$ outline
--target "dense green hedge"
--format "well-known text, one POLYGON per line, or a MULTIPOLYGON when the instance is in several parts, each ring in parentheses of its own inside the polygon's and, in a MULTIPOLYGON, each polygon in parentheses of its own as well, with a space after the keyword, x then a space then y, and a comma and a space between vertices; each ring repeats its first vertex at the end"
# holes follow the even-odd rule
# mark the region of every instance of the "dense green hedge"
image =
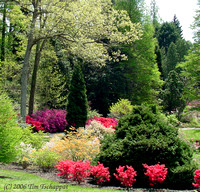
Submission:
POLYGON ((192 156, 192 151, 189 145, 178 136, 178 129, 169 124, 166 117, 157 110, 156 106, 151 106, 144 105, 140 106, 135 106, 131 114, 123 117, 119 120, 119 124, 116 128, 116 133, 112 135, 107 135, 102 142, 101 151, 96 160, 98 160, 110 169, 111 173, 115 172, 115 168, 121 165, 132 165, 137 172, 136 182, 136 186, 144 187, 148 182, 148 178, 144 174, 144 169, 142 165, 143 164, 153 165, 158 163, 165 164, 168 169, 168 173, 167 178, 163 184, 163 186, 170 188, 188 188, 192 187, 193 176, 196 167, 193 163, 192 156))
POLYGON ((17 150, 16 145, 19 144, 22 134, 22 128, 18 125, 16 115, 13 110, 12 104, 10 99, 9 99, 7 95, 0 90, 0 162, 8 163, 11 161, 15 160, 15 158, 17 155, 17 150))

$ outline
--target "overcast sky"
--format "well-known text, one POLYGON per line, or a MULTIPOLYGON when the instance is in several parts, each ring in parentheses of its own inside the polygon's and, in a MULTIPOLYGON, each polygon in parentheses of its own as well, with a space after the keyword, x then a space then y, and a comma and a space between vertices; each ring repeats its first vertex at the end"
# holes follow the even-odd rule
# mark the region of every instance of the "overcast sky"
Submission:
MULTIPOLYGON (((163 21, 172 21, 175 13, 182 27, 184 38, 187 40, 194 41, 192 40, 193 36, 193 33, 191 29, 190 30, 190 25, 194 22, 195 10, 199 9, 198 8, 197 4, 198 0, 156 0, 156 3, 159 9, 159 14, 163 21)), ((151 1, 152 0, 145 0, 147 5, 149 6, 151 1)))

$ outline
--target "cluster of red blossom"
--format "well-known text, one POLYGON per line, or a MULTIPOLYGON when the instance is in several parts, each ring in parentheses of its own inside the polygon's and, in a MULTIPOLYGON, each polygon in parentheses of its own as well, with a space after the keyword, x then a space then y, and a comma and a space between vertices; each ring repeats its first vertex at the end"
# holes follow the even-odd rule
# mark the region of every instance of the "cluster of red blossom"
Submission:
MULTIPOLYGON (((110 173, 108 169, 108 167, 104 167, 99 161, 97 166, 90 166, 90 162, 88 161, 84 162, 80 161, 75 162, 75 161, 68 160, 64 160, 57 163, 56 168, 61 172, 57 174, 63 176, 68 180, 76 181, 79 183, 84 182, 84 178, 91 176, 93 177, 97 184, 101 185, 106 182, 110 180, 110 173)), ((143 164, 143 165, 146 169, 146 173, 143 173, 148 176, 149 176, 150 185, 156 185, 157 183, 161 183, 165 180, 167 173, 167 168, 163 165, 158 164, 149 166, 147 164, 143 164)), ((115 178, 120 181, 122 185, 126 186, 128 188, 133 186, 133 182, 136 181, 135 177, 137 176, 136 172, 132 166, 130 166, 126 165, 126 169, 125 171, 125 166, 119 166, 119 168, 116 168, 117 173, 114 173, 115 178)))
POLYGON ((104 167, 102 163, 101 165, 98 161, 98 166, 91 166, 89 161, 81 162, 83 161, 77 161, 77 162, 70 160, 63 160, 65 161, 60 161, 55 167, 61 172, 56 175, 59 175, 63 176, 68 180, 76 181, 80 184, 82 182, 84 182, 84 178, 88 177, 88 176, 92 175, 97 184, 102 184, 105 182, 110 180, 110 174, 108 170, 108 168, 104 167))
POLYGON ((104 127, 109 128, 116 129, 114 128, 118 125, 118 121, 116 119, 107 117, 108 118, 104 117, 96 117, 96 115, 93 119, 89 119, 86 124, 88 125, 92 122, 91 121, 95 120, 101 123, 104 127))
POLYGON ((41 122, 34 119, 28 115, 26 117, 26 123, 32 125, 30 126, 35 127, 33 128, 37 131, 43 131, 44 129, 44 127, 43 127, 41 122))
POLYGON ((194 179, 196 183, 192 183, 193 185, 194 186, 198 188, 200 188, 200 169, 199 169, 195 171, 194 179))

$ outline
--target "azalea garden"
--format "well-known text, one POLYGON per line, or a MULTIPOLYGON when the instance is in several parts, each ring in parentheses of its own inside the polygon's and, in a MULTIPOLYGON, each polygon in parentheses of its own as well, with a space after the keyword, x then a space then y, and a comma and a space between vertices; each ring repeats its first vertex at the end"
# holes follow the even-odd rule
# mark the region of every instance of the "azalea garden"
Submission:
POLYGON ((115 187, 119 190, 135 191, 196 190, 200 189, 200 86, 200 60, 199 51, 200 43, 199 28, 200 18, 198 8, 192 27, 194 31, 194 43, 184 39, 180 23, 175 14, 171 22, 163 22, 159 16, 156 1, 152 0, 151 7, 147 8, 144 0, 83 0, 79 1, 41 0, 6 0, 0 2, 0 162, 0 180, 3 184, 0 190, 8 190, 25 191, 29 190, 39 192, 38 185, 42 190, 53 182, 65 191, 67 187, 73 192, 82 190, 91 191, 106 190, 102 187, 115 187), (35 177, 34 173, 27 174, 32 169, 42 177, 35 177), (90 183, 90 189, 85 189, 79 187, 90 183), (50 175, 53 180, 43 180, 50 175), (8 170, 14 167, 20 170, 8 170), (36 182, 35 189, 31 182, 36 182), (61 179, 56 184, 57 178, 61 179))

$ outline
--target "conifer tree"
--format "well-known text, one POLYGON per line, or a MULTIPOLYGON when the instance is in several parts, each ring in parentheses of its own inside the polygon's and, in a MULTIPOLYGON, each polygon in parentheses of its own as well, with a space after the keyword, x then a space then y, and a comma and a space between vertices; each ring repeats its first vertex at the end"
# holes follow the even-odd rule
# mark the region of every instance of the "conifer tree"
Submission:
POLYGON ((69 126, 73 126, 77 128, 80 127, 84 127, 87 119, 88 102, 87 101, 86 88, 84 79, 83 74, 81 68, 79 64, 76 64, 74 68, 74 69, 71 82, 68 98, 67 110, 67 114, 66 118, 69 125, 69 126))
POLYGON ((174 111, 178 112, 178 116, 181 113, 185 106, 185 102, 183 98, 182 99, 183 94, 184 86, 182 79, 180 78, 178 73, 175 71, 173 70, 169 72, 168 77, 165 81, 164 85, 164 89, 162 95, 164 110, 170 113, 173 111, 174 111))

